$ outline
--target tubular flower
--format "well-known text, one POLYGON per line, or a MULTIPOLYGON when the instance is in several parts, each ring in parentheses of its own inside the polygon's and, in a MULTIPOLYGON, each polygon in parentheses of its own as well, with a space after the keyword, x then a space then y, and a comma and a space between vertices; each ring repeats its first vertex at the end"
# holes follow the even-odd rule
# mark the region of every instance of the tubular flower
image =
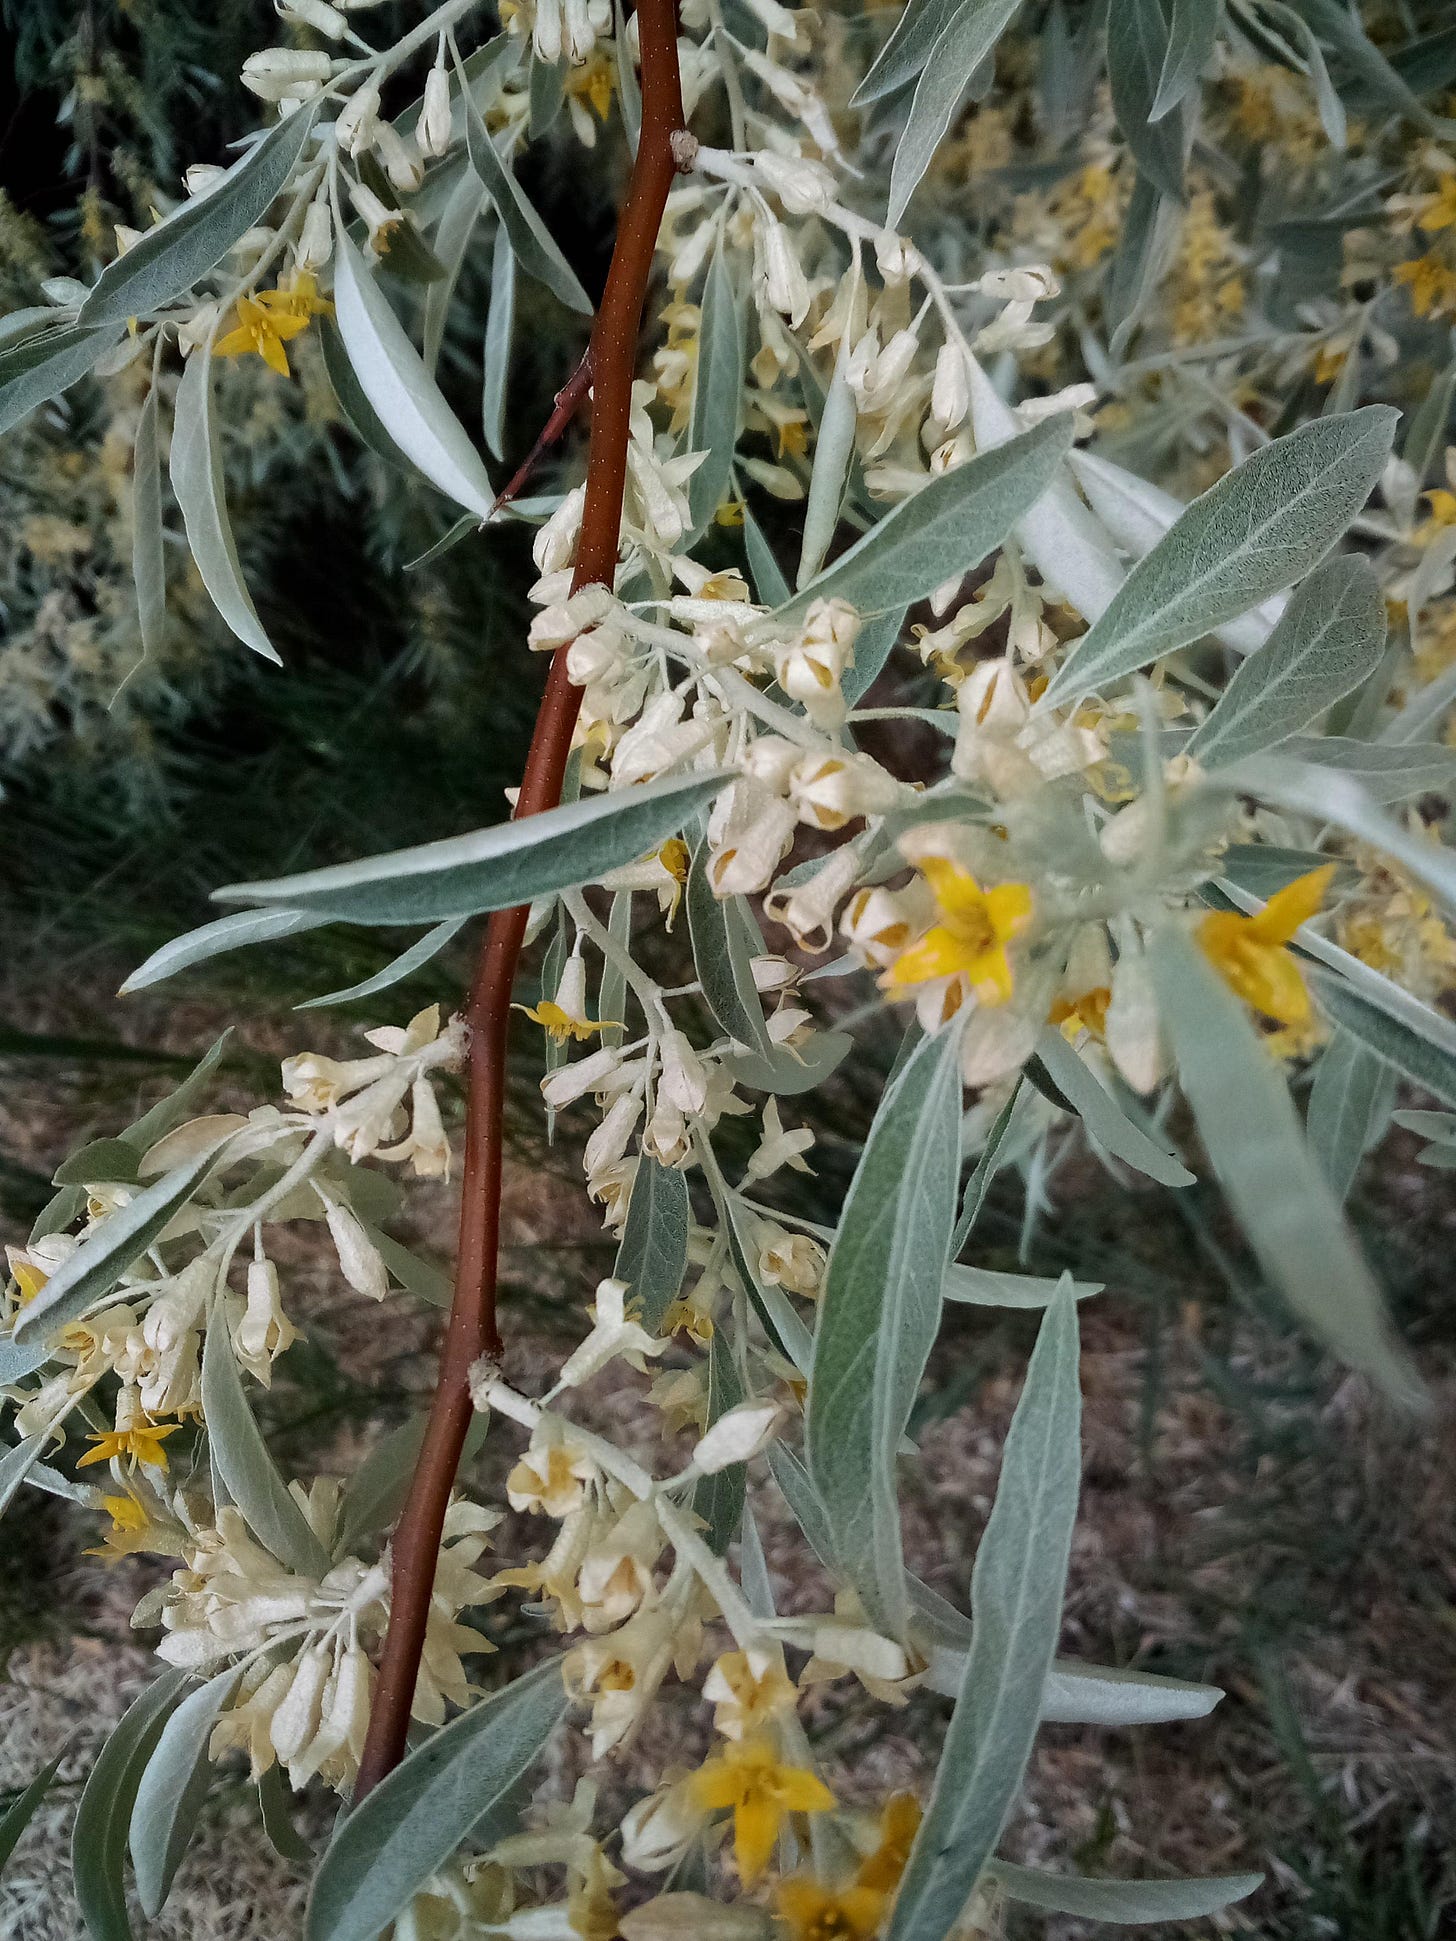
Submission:
POLYGON ((1032 894, 1027 884, 1005 883, 984 891, 969 872, 944 858, 926 856, 917 864, 934 892, 941 919, 923 938, 899 954, 880 982, 888 990, 902 989, 948 976, 965 975, 982 1005, 1005 1003, 1012 995, 1013 977, 1005 946, 1027 928, 1032 916, 1032 894))
POLYGON ((734 1816, 734 1853, 743 1885, 752 1885, 764 1869, 783 1824, 792 1812, 822 1812, 834 1807, 834 1796, 820 1779, 808 1770, 782 1765, 771 1741, 762 1736, 727 1745, 721 1755, 710 1758, 693 1776, 692 1787, 699 1806, 709 1810, 732 1808, 734 1816))
POLYGON ((1284 1025, 1299 1025, 1310 1015, 1310 998, 1297 962, 1285 947, 1299 928, 1317 912, 1336 866, 1326 865, 1301 876, 1268 899, 1261 911, 1252 916, 1222 910, 1208 914, 1198 926, 1197 937, 1201 949, 1230 989, 1252 1007, 1284 1025))
POLYGON ((214 355, 223 358, 257 353, 270 368, 283 377, 291 374, 284 344, 303 332, 314 315, 332 315, 332 305, 317 295, 317 284, 311 273, 304 271, 295 276, 290 286, 260 291, 252 296, 240 297, 235 308, 236 325, 215 343, 214 355))

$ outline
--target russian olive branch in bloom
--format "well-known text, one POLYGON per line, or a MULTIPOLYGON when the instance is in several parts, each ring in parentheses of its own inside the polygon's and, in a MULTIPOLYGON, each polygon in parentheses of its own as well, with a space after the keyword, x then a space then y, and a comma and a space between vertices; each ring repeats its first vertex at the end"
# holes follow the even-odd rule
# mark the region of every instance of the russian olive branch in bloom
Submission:
MULTIPOLYGON (((135 450, 134 555, 142 611, 167 595, 158 424, 170 419, 169 479, 199 580, 240 641, 272 654, 231 538, 220 463, 232 360, 322 375, 360 442, 460 513, 440 544, 502 543, 534 523, 531 647, 551 663, 514 816, 435 843, 218 891, 229 912, 157 951, 129 987, 329 923, 414 933, 388 967, 329 1002, 376 1001, 481 914, 490 919, 465 1013, 373 1028, 363 1057, 289 1056, 280 1106, 201 1116, 211 1065, 131 1127, 74 1155, 10 1274, 0 1368, 16 1416, 0 1489, 49 1488, 110 1519, 104 1550, 171 1560, 135 1616, 169 1667, 107 1743, 78 1809, 76 1892, 98 1936, 124 1897, 122 1825, 145 1912, 163 1905, 216 1760, 242 1756, 274 1829, 280 1773, 347 1801, 312 1884, 310 1941, 464 1934, 921 1940, 997 1931, 1005 1902, 1154 1924, 1198 1916, 1252 1891, 1256 1876, 1112 1881, 1019 1867, 998 1851, 1043 1719, 1138 1725, 1205 1715, 1216 1689, 1056 1656, 1080 1476, 1079 1308, 1102 1284, 991 1268, 978 1227, 992 1180, 1022 1178, 1034 1227, 1062 1158, 1084 1148, 1148 1205, 1212 1172, 1263 1274, 1305 1328, 1398 1407, 1422 1398, 1342 1208, 1357 1165, 1391 1120, 1400 1079, 1456 1106, 1456 1033, 1445 1015, 1456 871, 1438 826, 1456 784, 1450 672, 1421 657, 1456 547, 1413 509, 1444 440, 1452 387, 1403 428, 1364 297, 1331 409, 1276 416, 1268 396, 1300 332, 1251 327, 1219 389, 1157 351, 1145 373, 1123 356, 1132 332, 1199 307, 1229 248, 1188 186, 1196 125, 1233 147, 1219 89, 1246 82, 1251 8, 1137 6, 1079 24, 1075 57, 1110 78, 1110 108, 1089 99, 1067 219, 1101 235, 1122 188, 1139 272, 1020 208, 998 229, 944 220, 942 157, 982 129, 963 97, 1017 10, 1006 0, 916 0, 882 45, 768 0, 616 9, 588 0, 505 6, 499 34, 457 0, 381 51, 358 31, 367 9, 283 0, 292 41, 249 58, 243 78, 278 116, 227 172, 192 170, 185 201, 0 350, 0 424, 99 370, 146 382, 135 450), (390 1234, 402 1174, 442 1179, 453 1161, 434 1076, 468 1070, 459 1254, 434 1407, 388 1436, 348 1483, 282 1475, 252 1407, 293 1342, 276 1231, 319 1225, 352 1298, 442 1301, 441 1275, 390 1234), (583 316, 591 303, 512 167, 527 140, 595 146, 614 102, 634 161, 591 342, 523 472, 592 400, 585 480, 531 500, 497 487, 458 408, 460 367, 444 359, 463 269, 489 251, 482 417, 497 458, 519 278, 583 316), (539 1030, 548 1113, 594 1112, 581 1163, 618 1255, 548 1392, 527 1396, 504 1363, 494 1309, 506 1039, 513 1008, 539 1030), (989 1520, 953 1603, 908 1567, 899 1508, 914 1408, 947 1304, 1037 1309, 1041 1318, 989 1520), (915 1793, 870 1798, 810 1740, 821 1687, 869 1711, 926 1691, 953 1700, 942 1758, 915 1793), (637 1776, 628 1811, 606 1824, 593 1782, 521 1819, 521 1784, 573 1709, 594 1761, 620 1760, 676 1691, 711 1751, 637 1776), (835 1138, 837 1069, 899 1042, 841 1205, 813 1178, 816 1147, 835 1138), (521 1441, 504 1493, 542 1539, 486 1566, 498 1518, 459 1472, 472 1421, 521 1441), (772 1487, 828 1576, 829 1607, 784 1617, 757 1530, 772 1487), (538 1631, 542 1662, 484 1693, 465 1666, 490 1654, 497 1606, 538 1631), (664 1449, 592 1428, 593 1384, 634 1382, 664 1449), (1179 459, 1172 490, 1115 441, 1136 408, 1179 459), (539 990, 516 994, 526 945, 540 946, 539 990), (1190 260, 1157 273, 1180 223, 1190 260)), ((1300 76, 1321 87, 1322 157, 1350 133, 1337 82, 1386 104, 1372 147, 1443 130, 1376 48, 1310 1, 1300 76)), ((1448 1116, 1415 1115, 1439 1155, 1448 1116)), ((1027 115, 1055 122, 1050 81, 1027 115)))

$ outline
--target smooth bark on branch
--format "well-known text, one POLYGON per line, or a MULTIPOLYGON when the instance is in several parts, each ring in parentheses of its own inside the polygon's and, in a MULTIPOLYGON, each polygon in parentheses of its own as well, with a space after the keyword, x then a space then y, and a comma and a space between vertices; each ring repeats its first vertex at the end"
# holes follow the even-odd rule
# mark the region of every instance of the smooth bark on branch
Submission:
MULTIPOLYGON (((501 1352, 496 1310, 505 1060, 511 994, 529 912, 523 906, 493 914, 485 932, 467 1010, 470 1033, 465 1155, 455 1287, 428 1425, 409 1494, 391 1541, 391 1612, 355 1795, 356 1803, 398 1763, 405 1750, 443 1525, 471 1414, 469 1371, 478 1358, 501 1352)), ((584 505, 572 589, 614 581, 626 472, 632 384, 653 257, 684 124, 678 57, 676 0, 640 0, 637 7, 642 85, 641 129, 605 287, 584 363, 591 377, 591 423, 584 505)), ((515 816, 535 814, 558 803, 581 695, 568 679, 564 646, 554 654, 523 774, 515 816)))

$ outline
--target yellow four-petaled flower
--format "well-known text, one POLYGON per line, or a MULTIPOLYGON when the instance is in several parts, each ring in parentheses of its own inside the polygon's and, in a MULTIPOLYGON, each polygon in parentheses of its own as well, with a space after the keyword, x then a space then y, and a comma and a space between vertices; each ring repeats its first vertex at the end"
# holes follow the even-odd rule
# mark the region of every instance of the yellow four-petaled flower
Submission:
POLYGON ((288 285, 238 298, 235 310, 236 325, 214 344, 214 356, 227 357, 256 354, 274 371, 286 377, 291 374, 284 344, 304 332, 314 315, 332 315, 332 304, 318 296, 316 279, 308 272, 298 272, 288 285))
POLYGON ((1248 1004, 1283 1025, 1301 1025, 1310 1015, 1310 997, 1297 961, 1286 948, 1300 926, 1316 913, 1336 867, 1332 863, 1304 874, 1269 898, 1261 910, 1252 916, 1219 910, 1204 917, 1197 930, 1198 944, 1228 986, 1248 1004))
POLYGON ((763 1872, 785 1820, 795 1812, 814 1813, 831 1809, 836 1802, 826 1785, 812 1771, 782 1764, 771 1740, 762 1735, 727 1745, 722 1754, 707 1761, 692 1777, 693 1790, 699 1805, 707 1810, 732 1809, 734 1817, 734 1851, 740 1877, 744 1885, 751 1885, 763 1872))
POLYGON ((926 857, 916 865, 932 887, 941 917, 925 936, 901 953, 881 981, 886 989, 898 989, 926 983, 942 977, 964 975, 983 1006, 1003 1003, 1012 995, 1013 977, 1006 946, 1029 926, 1033 909, 1032 892, 1026 883, 1004 883, 984 890, 970 873, 944 858, 926 857))

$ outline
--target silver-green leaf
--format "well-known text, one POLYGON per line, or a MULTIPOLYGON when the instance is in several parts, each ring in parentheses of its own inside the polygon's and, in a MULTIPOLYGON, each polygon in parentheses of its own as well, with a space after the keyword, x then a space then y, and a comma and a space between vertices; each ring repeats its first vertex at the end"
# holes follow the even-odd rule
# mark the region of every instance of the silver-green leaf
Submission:
POLYGON ((1206 767, 1229 765, 1299 733, 1337 701, 1360 686, 1379 664, 1385 650, 1385 602, 1373 570, 1363 556, 1337 556, 1316 569, 1294 594, 1265 645, 1241 663, 1213 709, 1185 746, 1206 767))
POLYGON ((430 1875, 445 1863, 467 1837, 496 1838, 505 1832, 503 1807, 565 1713, 567 1701, 559 1659, 552 1657, 435 1731, 342 1820, 315 1877, 305 1924, 306 1941, 377 1941, 430 1875))
POLYGON ((257 1537, 275 1556, 303 1575, 318 1578, 328 1571, 329 1556, 281 1477, 247 1403, 224 1314, 215 1307, 206 1332, 202 1365, 202 1405, 208 1428, 211 1459, 230 1496, 257 1537))
POLYGON ((807 1417, 807 1467, 830 1522, 834 1554, 877 1624, 903 1637, 908 1621, 896 1483, 896 1458, 937 1331, 956 1206, 960 1161, 961 1086, 958 1031, 952 1028, 922 1040, 883 1096, 847 1196, 819 1300, 807 1417))
POLYGON ((1177 1060, 1179 1076, 1215 1173, 1264 1272, 1307 1326, 1350 1364, 1408 1407, 1421 1400, 1421 1384, 1391 1334, 1378 1288, 1298 1122, 1284 1078, 1237 999, 1182 930, 1169 925, 1155 937, 1149 955, 1162 1020, 1177 1060))
POLYGON ((48 1338, 56 1329, 77 1318, 112 1289, 125 1271, 158 1239, 179 1209, 191 1198, 215 1166, 229 1140, 224 1138, 147 1186, 124 1205, 111 1212, 60 1266, 16 1319, 14 1338, 20 1346, 48 1338))
POLYGON ((775 624, 801 619, 815 599, 839 597, 868 615, 902 610, 957 576, 969 572, 1001 544, 1015 524, 1052 481, 1071 443, 1072 419, 1065 412, 933 479, 904 501, 773 614, 775 624))
POLYGON ((119 991, 123 995, 148 987, 214 957, 250 945, 290 937, 328 924, 329 917, 295 910, 260 910, 235 913, 212 921, 168 942, 155 952, 126 979, 119 991))
POLYGON ((1042 701, 1048 705, 1069 703, 1129 675, 1156 658, 1188 644, 1302 577, 1325 555, 1362 506, 1389 458, 1398 412, 1374 405, 1312 422, 1262 448, 1195 501, 1131 571, 1120 591, 1056 673, 1042 701))
POLYGON ((204 196, 183 203, 166 220, 143 232, 101 275, 78 311, 80 326, 112 326, 133 317, 149 315, 191 287, 218 264, 248 230, 260 222, 275 199, 287 186, 311 136, 318 104, 305 104, 281 121, 204 196))
POLYGON ((975 1561, 971 1587, 971 1643, 928 1810, 915 1839, 890 1922, 887 1941, 940 1941, 954 1926, 994 1848, 1016 1799, 1041 1715, 1043 1691, 1055 1652, 1080 1483, 1080 1404, 1077 1312, 1069 1277, 1042 1320, 1023 1392, 1008 1433, 996 1497, 975 1561))
POLYGON ((724 785, 724 775, 696 773, 602 794, 461 836, 271 881, 227 886, 214 893, 217 900, 272 905, 365 924, 432 923, 526 903, 581 884, 640 857, 678 829, 724 785))
POLYGON ((190 355, 176 392, 170 459, 170 475, 173 492, 181 511, 191 553, 213 605, 234 635, 263 658, 281 665, 281 659, 267 637, 244 579, 227 511, 220 447, 212 409, 211 359, 203 348, 190 355))
POLYGON ((1054 1875, 996 1860, 987 1870, 1012 1900, 1044 1910, 1127 1925, 1137 1925, 1194 1919, 1211 1914, 1247 1897, 1262 1884, 1263 1876, 1257 1873, 1162 1880, 1107 1879, 1054 1875))
POLYGON ((241 1668, 229 1666, 188 1695, 171 1713, 142 1773, 130 1817, 129 1838, 138 1897, 147 1916, 155 1917, 165 1902, 194 1829, 213 1776, 206 1749, 215 1723, 242 1675, 241 1668))

